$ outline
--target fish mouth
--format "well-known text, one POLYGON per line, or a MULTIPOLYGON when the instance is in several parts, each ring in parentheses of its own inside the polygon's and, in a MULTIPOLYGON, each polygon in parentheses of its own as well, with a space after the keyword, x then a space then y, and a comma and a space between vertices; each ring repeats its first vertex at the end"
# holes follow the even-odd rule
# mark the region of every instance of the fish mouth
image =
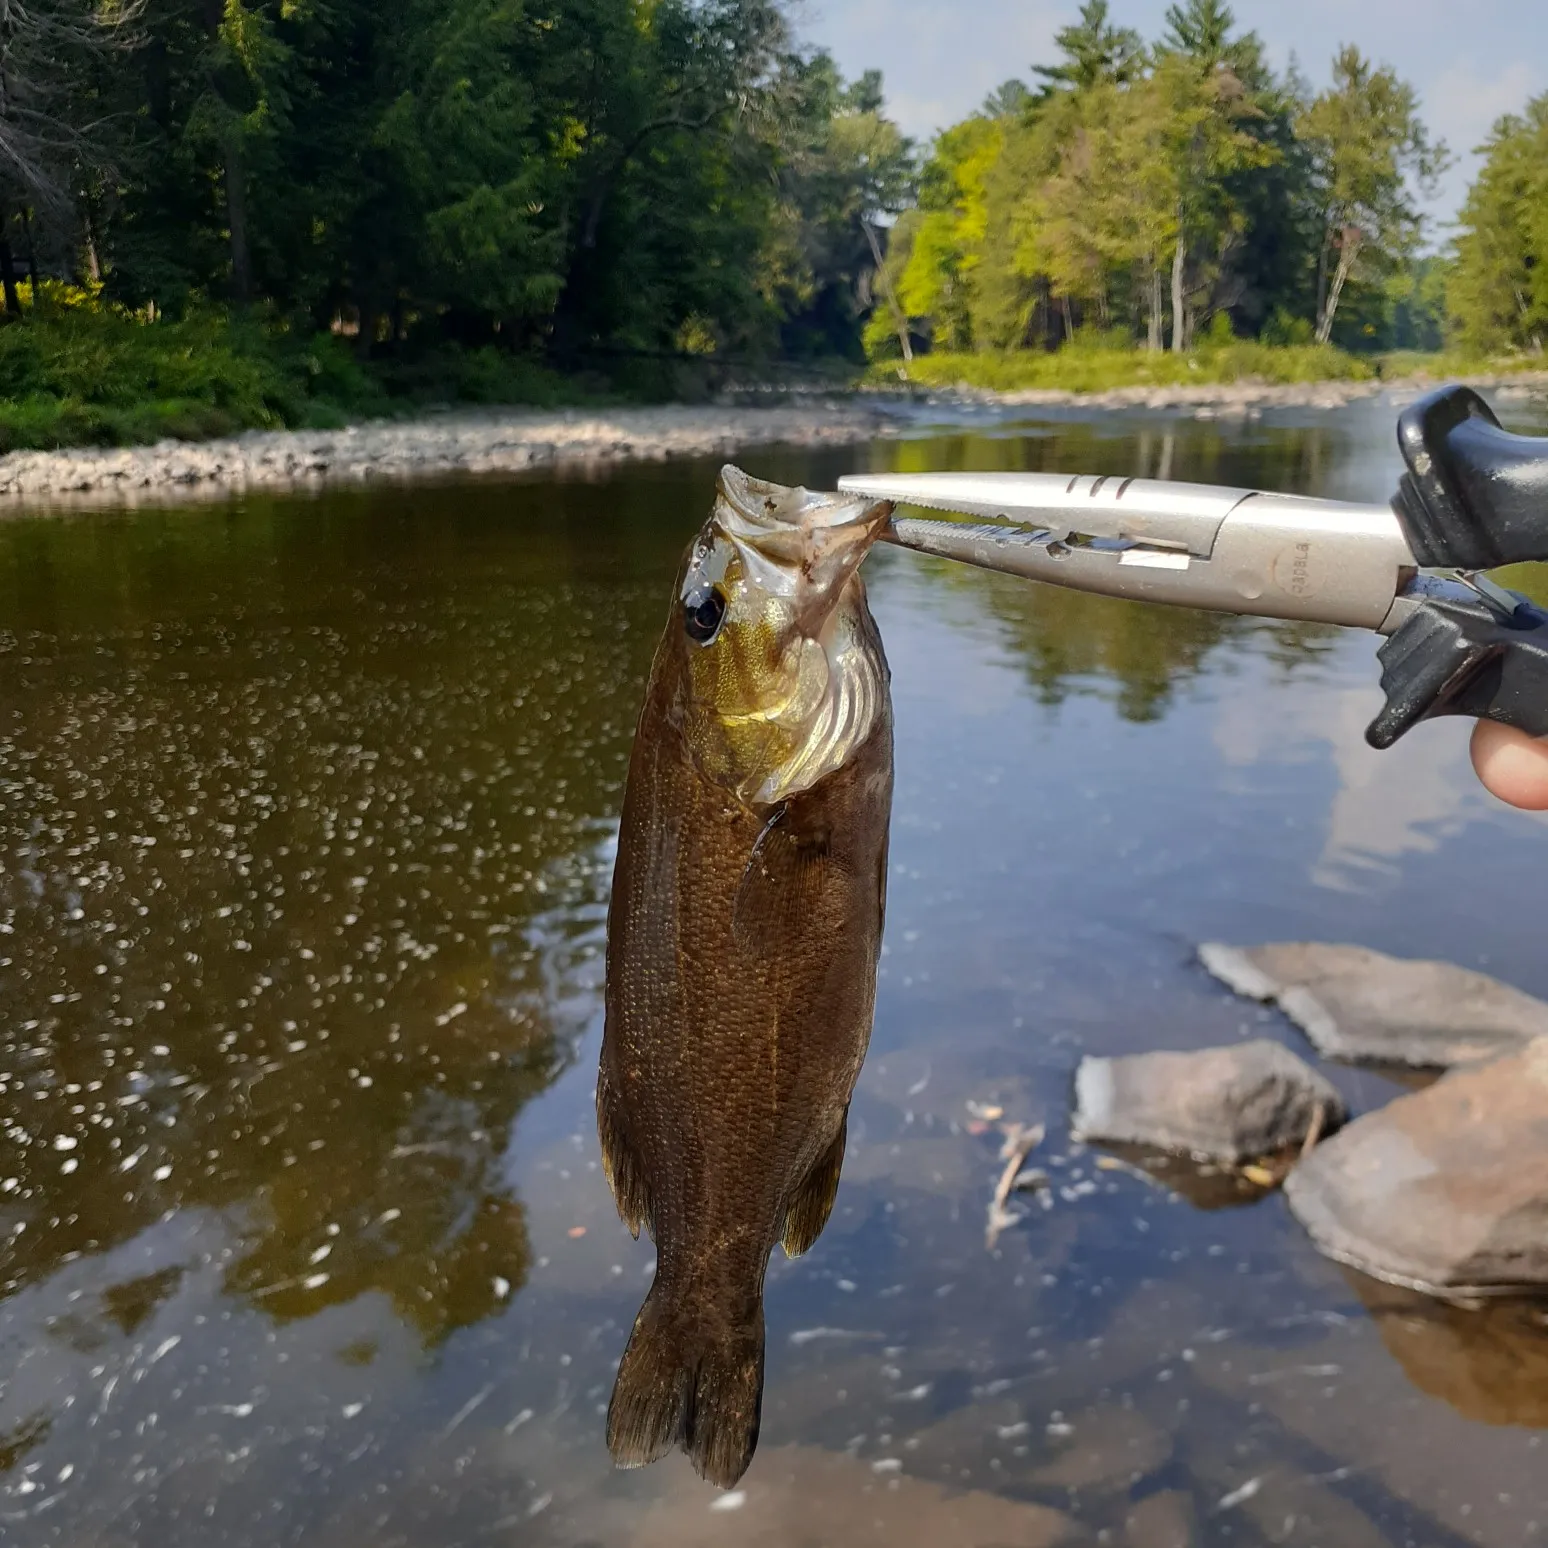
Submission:
POLYGON ((721 470, 717 488, 726 513, 740 529, 734 534, 755 542, 760 535, 775 537, 794 531, 833 531, 857 525, 865 526, 882 520, 891 513, 892 504, 865 498, 784 486, 754 478, 731 464, 721 470))
POLYGON ((788 593, 795 583, 815 594, 812 600, 833 598, 859 565, 888 522, 895 506, 890 502, 784 486, 753 478, 729 464, 721 471, 714 520, 768 589, 788 593), (778 578, 768 572, 771 565, 781 574, 778 578))

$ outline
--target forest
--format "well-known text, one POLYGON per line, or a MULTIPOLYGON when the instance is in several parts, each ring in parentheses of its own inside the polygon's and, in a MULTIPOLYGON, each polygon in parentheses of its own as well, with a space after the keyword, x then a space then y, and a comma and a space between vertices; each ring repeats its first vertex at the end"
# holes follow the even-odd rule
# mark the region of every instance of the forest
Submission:
POLYGON ((1537 349, 1548 284, 1537 262, 1548 233, 1548 99, 1497 125, 1450 253, 1443 250, 1447 233, 1427 230, 1420 203, 1450 164, 1450 151, 1427 132, 1413 88, 1351 45, 1341 48, 1321 85, 1306 79, 1298 65, 1276 75, 1256 34, 1239 30, 1223 0, 1187 0, 1168 9, 1164 35, 1150 42, 1113 21, 1106 0, 1088 0, 1078 22, 1058 33, 1059 59, 1032 69, 1033 85, 1011 79, 971 118, 940 135, 920 173, 917 202, 894 227, 888 269, 898 304, 891 317, 874 316, 867 337, 881 351, 904 318, 928 347, 953 351, 1051 349, 1091 329, 1122 343, 1181 354, 1205 339, 1342 346, 1345 350, 1537 349))
POLYGON ((1427 230, 1420 203, 1449 162, 1409 85, 1350 45, 1315 79, 1270 68, 1261 41, 1219 0, 1183 0, 1149 41, 1091 0, 1044 60, 922 148, 890 120, 879 74, 846 79, 828 55, 800 40, 783 0, 86 0, 8 0, 0 16, 0 446, 207 433, 231 424, 300 423, 428 401, 537 401, 578 393, 666 396, 715 379, 690 365, 851 381, 867 362, 884 378, 924 358, 1034 356, 1051 371, 1072 347, 1183 357, 1239 340, 1311 354, 1315 370, 1397 349, 1536 354, 1548 312, 1548 98, 1498 122, 1456 231, 1427 230))

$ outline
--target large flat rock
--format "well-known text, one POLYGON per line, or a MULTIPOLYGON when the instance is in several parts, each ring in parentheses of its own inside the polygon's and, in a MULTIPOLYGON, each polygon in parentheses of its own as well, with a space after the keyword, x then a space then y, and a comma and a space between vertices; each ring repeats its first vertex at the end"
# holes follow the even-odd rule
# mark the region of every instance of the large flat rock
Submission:
POLYGON ((1325 1134, 1340 1126, 1347 1114, 1343 1102, 1331 1084, 1288 1049, 1266 1039, 1183 1053, 1162 1052, 1115 1058, 1086 1057, 1077 1071, 1074 1131, 1080 1139, 1151 1146, 1200 1158, 1236 1162, 1266 1156, 1303 1143, 1314 1128, 1325 1134))
POLYGON ((1324 1056, 1354 1062, 1376 1062, 1420 1068, 1447 1068, 1520 1050, 1535 1038, 1548 1036, 1548 1004, 1485 975, 1444 962, 1399 959, 1353 945, 1287 943, 1237 948, 1210 942, 1198 948, 1204 967, 1240 995, 1280 1006, 1324 1056))
POLYGON ((1452 1071, 1430 1087, 1357 1120, 1304 1161, 1285 1184, 1290 1207, 1323 1252, 1380 1280, 1433 1294, 1456 1296, 1548 1287, 1548 1039, 1540 1039, 1516 1054, 1452 1071))

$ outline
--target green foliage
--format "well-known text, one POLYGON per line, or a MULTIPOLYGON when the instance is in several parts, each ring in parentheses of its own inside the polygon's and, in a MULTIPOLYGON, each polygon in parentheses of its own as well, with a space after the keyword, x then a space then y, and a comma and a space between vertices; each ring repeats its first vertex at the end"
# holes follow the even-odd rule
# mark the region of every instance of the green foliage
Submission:
MULTIPOLYGON (((1444 167, 1447 153, 1425 132, 1412 88, 1347 47, 1334 58, 1329 87, 1317 94, 1294 72, 1276 77, 1256 33, 1241 31, 1224 0, 1180 0, 1167 10, 1163 36, 1151 46, 1113 19, 1105 0, 1087 0, 1077 22, 1057 33, 1058 59, 1034 66, 1038 92, 1009 81, 974 116, 939 135, 921 174, 918 209, 897 224, 889 269, 915 336, 949 352, 1054 349, 1093 327, 1181 354, 1212 327, 1281 344, 1331 343, 1360 351, 1438 345, 1438 270, 1413 261, 1421 227, 1415 199, 1444 167)), ((874 358, 890 360, 899 352, 888 331, 875 320, 865 336, 874 358)))
MULTIPOLYGON (((174 318, 222 304, 295 319, 298 332, 340 335, 395 390, 429 391, 426 372, 447 370, 446 395, 474 398, 539 391, 546 367, 593 377, 639 375, 635 362, 706 351, 755 360, 780 354, 860 358, 876 261, 866 224, 901 210, 912 195, 913 150, 886 115, 879 74, 847 83, 827 56, 797 47, 777 0, 265 0, 137 0, 135 36, 101 62, 82 44, 62 67, 43 63, 42 34, 14 53, 48 87, 61 67, 83 89, 64 106, 115 136, 110 155, 73 166, 49 260, 57 270, 101 282, 105 301, 174 318)), ((6 243, 32 242, 25 199, 5 203, 5 156, 19 129, 0 102, 0 274, 8 313, 23 309, 6 243)), ((92 12, 99 0, 35 0, 26 16, 92 12)))
POLYGON ((1486 161, 1463 207, 1454 263, 1446 287, 1446 302, 1457 338, 1464 348, 1480 351, 1511 349, 1541 353, 1548 330, 1548 94, 1532 99, 1524 114, 1499 119, 1483 149, 1486 161))
POLYGON ((1078 91, 1129 80, 1140 71, 1144 50, 1140 35, 1132 29, 1116 27, 1109 22, 1109 0, 1084 0, 1078 22, 1059 30, 1055 40, 1064 58, 1052 66, 1034 65, 1034 73, 1044 81, 1046 89, 1072 88, 1078 91))
MULTIPOLYGON (((759 290, 777 323, 780 351, 787 360, 839 355, 863 362, 862 331, 873 304, 872 286, 874 221, 902 210, 913 192, 912 148, 882 111, 882 78, 873 71, 847 87, 831 58, 821 52, 810 59, 787 61, 785 98, 780 127, 777 190, 763 243, 759 290)), ((892 325, 885 306, 877 306, 872 316, 884 326, 892 325)))
POLYGON ((894 282, 899 302, 908 316, 931 319, 931 336, 940 347, 969 349, 973 343, 974 272, 986 248, 988 203, 987 176, 1002 155, 1007 128, 1004 118, 974 118, 940 136, 921 175, 918 207, 902 227, 894 254, 905 261, 896 265, 894 282))
POLYGON ((1409 179, 1429 193, 1448 159, 1444 144, 1432 144, 1419 117, 1415 92, 1388 68, 1375 69, 1353 46, 1345 46, 1335 58, 1332 85, 1303 109, 1296 130, 1311 152, 1312 186, 1323 224, 1317 338, 1328 342, 1344 286, 1362 265, 1380 275, 1415 250, 1422 226, 1409 179))
POLYGON ((1295 315, 1279 306, 1268 320, 1261 331, 1260 338, 1263 343, 1273 346, 1306 346, 1314 343, 1314 326, 1307 317, 1295 315))
MULTIPOLYGON (((1335 380, 1366 381, 1377 375, 1372 362, 1325 345, 1271 346, 1255 341, 1210 337, 1188 356, 1137 350, 1123 336, 1077 334, 1070 344, 1056 351, 981 352, 966 354, 933 353, 915 360, 909 378, 920 385, 941 389, 962 387, 1001 392, 1056 391, 1091 393, 1126 387, 1157 387, 1239 383, 1298 384, 1335 380)), ((872 375, 879 386, 890 379, 879 366, 872 375)))
POLYGON ((0 450, 78 444, 118 444, 166 437, 195 438, 243 429, 338 423, 347 415, 384 410, 388 401, 337 339, 291 334, 250 317, 232 319, 215 310, 194 312, 180 321, 152 325, 109 310, 57 310, 0 330, 0 450))
POLYGON ((304 423, 427 403, 559 402, 582 394, 702 394, 718 370, 784 359, 823 373, 873 360, 886 378, 913 349, 917 379, 1064 385, 1349 374, 1352 355, 1437 348, 1446 332, 1464 353, 1540 350, 1548 305, 1548 97, 1497 125, 1451 261, 1415 258, 1421 230, 1416 198, 1444 163, 1406 83, 1345 47, 1323 91, 1274 70, 1223 0, 1176 0, 1151 44, 1093 0, 1057 36, 1057 52, 936 139, 922 168, 887 112, 879 74, 846 80, 828 55, 796 45, 783 0, 33 0, 0 16, 6 75, 0 120, 0 438, 11 446, 304 423))

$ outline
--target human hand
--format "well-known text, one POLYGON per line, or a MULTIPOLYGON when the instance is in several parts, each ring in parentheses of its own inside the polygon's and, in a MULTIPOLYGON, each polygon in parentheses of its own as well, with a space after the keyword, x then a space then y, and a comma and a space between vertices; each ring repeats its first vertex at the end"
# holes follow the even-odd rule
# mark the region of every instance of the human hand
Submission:
POLYGON ((1487 789, 1502 801, 1525 810, 1536 811, 1548 810, 1548 740, 1536 740, 1517 730, 1489 721, 1478 721, 1472 740, 1472 760, 1478 776, 1487 789))

